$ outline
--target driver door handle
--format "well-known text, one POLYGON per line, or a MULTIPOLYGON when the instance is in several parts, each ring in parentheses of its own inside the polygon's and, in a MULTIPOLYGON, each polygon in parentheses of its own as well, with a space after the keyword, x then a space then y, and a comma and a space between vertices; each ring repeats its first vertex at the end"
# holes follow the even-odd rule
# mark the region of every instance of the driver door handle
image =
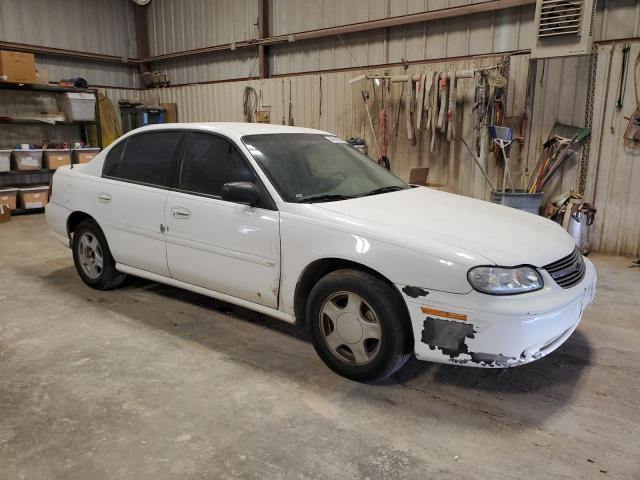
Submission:
POLYGON ((187 219, 191 217, 191 212, 187 209, 183 207, 172 207, 171 209, 171 213, 174 218, 179 219, 187 219))

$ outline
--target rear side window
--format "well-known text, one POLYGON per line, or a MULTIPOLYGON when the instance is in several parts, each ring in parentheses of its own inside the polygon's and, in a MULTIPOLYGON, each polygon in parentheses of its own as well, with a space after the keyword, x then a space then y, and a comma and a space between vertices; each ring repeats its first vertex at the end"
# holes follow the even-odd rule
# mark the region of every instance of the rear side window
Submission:
POLYGON ((130 181, 164 187, 168 185, 169 172, 172 159, 178 149, 182 133, 173 131, 159 131, 134 135, 126 140, 126 145, 123 152, 119 154, 117 150, 123 142, 112 149, 107 157, 103 171, 104 175, 130 181))
POLYGON ((118 168, 122 158, 124 147, 128 140, 123 140, 113 146, 107 155, 103 167, 103 175, 108 176, 114 176, 114 172, 116 172, 118 168))
POLYGON ((221 137, 215 135, 199 133, 192 133, 187 152, 183 162, 180 180, 180 190, 216 196, 220 196, 222 186, 226 183, 233 182, 255 182, 256 178, 250 167, 231 142, 221 137))

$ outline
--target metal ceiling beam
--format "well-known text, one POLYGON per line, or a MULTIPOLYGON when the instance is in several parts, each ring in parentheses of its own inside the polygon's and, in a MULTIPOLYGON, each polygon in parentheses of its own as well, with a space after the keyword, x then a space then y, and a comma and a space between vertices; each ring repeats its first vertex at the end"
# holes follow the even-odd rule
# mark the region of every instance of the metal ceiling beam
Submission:
POLYGON ((129 64, 136 65, 142 62, 140 60, 131 58, 117 56, 86 52, 64 49, 19 43, 0 41, 0 49, 2 49, 48 56, 70 58, 78 60, 83 60, 106 63, 129 64))
MULTIPOLYGON (((136 36, 136 45, 138 58, 139 57, 145 58, 150 56, 150 51, 148 27, 148 4, 143 6, 142 5, 134 4, 133 6, 135 34, 136 36)), ((142 75, 150 71, 150 64, 143 62, 138 63, 140 74, 142 75)))
MULTIPOLYGON (((268 35, 268 18, 269 0, 258 0, 259 11, 258 20, 258 34, 259 40, 265 39, 268 35)), ((267 50, 268 48, 265 44, 259 43, 258 48, 259 78, 263 79, 269 76, 268 54, 267 50)))

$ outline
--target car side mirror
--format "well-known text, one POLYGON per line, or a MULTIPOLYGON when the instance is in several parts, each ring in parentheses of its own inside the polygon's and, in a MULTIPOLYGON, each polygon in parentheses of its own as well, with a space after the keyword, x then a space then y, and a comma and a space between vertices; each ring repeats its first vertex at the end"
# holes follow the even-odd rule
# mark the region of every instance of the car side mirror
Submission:
POLYGON ((260 198, 260 193, 256 185, 251 182, 231 182, 223 185, 221 191, 221 198, 224 200, 239 203, 246 204, 252 207, 256 205, 260 198))

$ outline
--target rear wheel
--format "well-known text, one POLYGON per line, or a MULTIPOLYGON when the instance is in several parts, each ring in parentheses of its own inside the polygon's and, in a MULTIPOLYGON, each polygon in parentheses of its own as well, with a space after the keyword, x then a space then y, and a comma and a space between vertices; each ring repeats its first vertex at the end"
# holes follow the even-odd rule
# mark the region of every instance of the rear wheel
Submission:
POLYGON ((402 367, 411 354, 411 336, 406 319, 406 311, 398 295, 390 285, 371 274, 354 270, 339 270, 324 277, 315 285, 310 294, 307 314, 313 345, 321 359, 336 373, 356 381, 367 382, 381 381, 402 367))
POLYGON ((126 279, 126 274, 119 272, 115 269, 115 262, 111 254, 103 232, 95 221, 90 218, 80 223, 74 231, 72 248, 74 261, 77 272, 85 283, 94 289, 107 290, 118 286, 126 279))

